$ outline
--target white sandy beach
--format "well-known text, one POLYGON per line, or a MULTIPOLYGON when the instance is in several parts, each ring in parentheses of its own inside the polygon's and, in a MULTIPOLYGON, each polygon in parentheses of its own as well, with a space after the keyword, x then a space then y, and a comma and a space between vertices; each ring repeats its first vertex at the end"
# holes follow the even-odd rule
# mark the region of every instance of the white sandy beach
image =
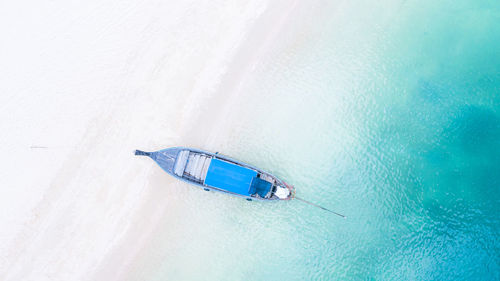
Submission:
MULTIPOLYGON (((176 182, 147 159, 133 157, 133 149, 154 150, 177 145, 194 146, 216 151, 225 147, 221 141, 231 130, 222 126, 234 100, 244 79, 251 75, 252 67, 270 47, 272 40, 290 20, 297 3, 264 0, 260 1, 159 1, 97 1, 77 3, 64 1, 8 2, 0 4, 0 75, 1 131, 0 146, 2 150, 0 211, 0 280, 110 280, 143 279, 155 266, 155 260, 144 266, 144 256, 155 244, 151 243, 160 222, 180 226, 181 215, 176 207, 178 198, 196 191, 176 182)), ((184 236, 182 228, 173 233, 162 233, 170 249, 177 247, 175 239, 184 236)))

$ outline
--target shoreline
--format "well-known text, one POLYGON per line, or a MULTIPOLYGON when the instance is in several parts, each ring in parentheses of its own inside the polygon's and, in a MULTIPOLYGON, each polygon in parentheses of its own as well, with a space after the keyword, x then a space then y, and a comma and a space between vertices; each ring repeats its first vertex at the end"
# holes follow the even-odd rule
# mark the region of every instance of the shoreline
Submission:
MULTIPOLYGON (((268 7, 255 22, 239 44, 238 48, 229 63, 225 66, 226 70, 221 80, 217 85, 213 93, 197 98, 211 105, 222 105, 215 113, 211 106, 199 107, 193 106, 187 110, 193 118, 183 118, 181 133, 182 143, 187 146, 202 147, 206 149, 217 150, 214 138, 227 136, 231 131, 223 129, 224 119, 238 94, 239 88, 243 84, 252 68, 264 54, 269 50, 272 39, 279 31, 283 29, 290 16, 296 11, 299 1, 295 1, 284 13, 279 2, 269 3, 273 7, 268 7), (268 24, 279 23, 271 29, 267 29, 268 24), (265 42, 255 50, 254 44, 265 42), (277 18, 276 14, 281 14, 277 18), (198 110, 196 114, 192 112, 198 110)), ((117 274, 113 259, 109 259, 97 270, 95 276, 89 280, 103 279, 110 280, 119 280, 128 279, 132 276, 149 276, 149 272, 143 273, 144 269, 137 265, 151 263, 151 254, 156 255, 160 254, 153 242, 156 235, 165 231, 160 224, 160 220, 177 221, 184 215, 175 206, 176 199, 168 202, 170 206, 156 207, 155 223, 148 224, 147 231, 135 235, 140 236, 139 242, 132 250, 133 254, 125 255, 127 262, 121 264, 122 270, 117 274)), ((155 183, 150 187, 156 189, 178 187, 171 190, 165 190, 160 192, 174 198, 175 189, 191 188, 173 179, 154 165, 150 180, 155 183), (159 186, 166 181, 170 181, 169 187, 159 186)), ((182 230, 175 234, 169 233, 171 241, 163 251, 176 251, 175 239, 183 237, 182 230)), ((124 260, 124 251, 130 252, 130 245, 119 247, 113 256, 124 260)), ((153 195, 145 204, 149 204, 153 201, 162 201, 153 195)), ((138 224, 144 220, 144 215, 136 214, 138 224)), ((124 244, 135 239, 124 239, 124 244)), ((197 190, 190 190, 186 192, 197 192, 197 190)))
MULTIPOLYGON (((279 2, 268 1, 265 8, 256 4, 248 3, 243 11, 224 12, 228 20, 238 20, 238 26, 218 37, 225 50, 216 45, 206 47, 194 45, 188 52, 194 56, 185 58, 168 54, 169 44, 190 44, 190 38, 165 42, 153 33, 140 40, 160 43, 160 45, 139 45, 129 53, 122 52, 127 64, 121 66, 124 74, 117 73, 115 79, 124 79, 121 85, 119 81, 111 86, 112 96, 102 100, 97 96, 90 100, 99 104, 82 117, 72 116, 79 119, 79 129, 70 136, 76 141, 68 144, 69 149, 58 156, 59 162, 49 163, 55 167, 45 175, 47 181, 46 188, 35 191, 42 196, 29 212, 29 216, 16 218, 24 227, 10 230, 13 239, 1 246, 6 249, 0 265, 0 275, 4 280, 80 279, 126 279, 145 270, 139 267, 155 246, 151 242, 162 220, 177 221, 180 216, 176 191, 191 192, 158 169, 152 162, 135 158, 131 153, 135 148, 162 147, 180 144, 215 149, 214 135, 221 137, 225 133, 221 130, 224 119, 238 94, 239 88, 254 65, 268 48, 272 38, 281 30, 296 7, 279 2), (215 107, 220 105, 217 116, 205 117, 215 107), (201 51, 210 56, 200 62, 196 55, 201 51), (185 64, 180 69, 167 66, 173 64, 185 64), (253 45, 266 42, 255 50, 253 45), (144 136, 152 136, 145 144, 144 136), (192 93, 185 99, 185 90, 192 93), (287 12, 283 13, 282 6, 287 6, 287 12), (238 12, 245 12, 243 20, 238 12), (215 49, 220 53, 213 58, 215 49), (173 77, 164 82, 163 77, 173 77), (206 89, 213 89, 208 95, 206 89), (169 97, 164 97, 166 89, 169 97), (137 147, 142 142, 145 146, 137 147)), ((182 232, 168 234, 173 239, 182 237, 182 232)), ((212 21, 221 15, 211 15, 206 20, 212 21)), ((145 29, 151 29, 151 23, 144 22, 145 29)), ((69 99, 66 103, 70 105, 78 101, 69 99)), ((14 197, 22 198, 24 194, 18 192, 14 197)), ((32 186, 22 192, 31 192, 32 186)), ((50 155, 48 150, 41 158, 50 155)), ((214 40, 207 35, 207 42, 214 40)), ((94 52, 86 49, 80 52, 94 52)), ((179 6, 180 10, 188 8, 179 6)))

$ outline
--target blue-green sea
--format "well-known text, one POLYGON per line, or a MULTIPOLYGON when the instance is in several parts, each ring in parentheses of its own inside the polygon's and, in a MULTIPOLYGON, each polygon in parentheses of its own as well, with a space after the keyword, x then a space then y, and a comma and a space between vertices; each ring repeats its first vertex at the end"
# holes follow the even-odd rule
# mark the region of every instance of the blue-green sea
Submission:
POLYGON ((159 251, 149 269, 156 280, 500 280, 500 1, 358 1, 334 1, 299 13, 302 17, 282 35, 284 40, 256 66, 251 81, 247 81, 232 106, 237 107, 227 119, 225 125, 235 129, 230 138, 215 138, 212 143, 226 154, 270 171, 295 186, 299 196, 346 215, 344 219, 297 201, 274 203, 249 202, 220 194, 210 194, 179 184, 180 197, 190 197, 177 205, 184 218, 166 222, 163 228, 166 234, 174 228, 183 233, 181 238, 159 234, 157 243, 169 251, 159 251), (169 247, 166 237, 185 242, 169 247))

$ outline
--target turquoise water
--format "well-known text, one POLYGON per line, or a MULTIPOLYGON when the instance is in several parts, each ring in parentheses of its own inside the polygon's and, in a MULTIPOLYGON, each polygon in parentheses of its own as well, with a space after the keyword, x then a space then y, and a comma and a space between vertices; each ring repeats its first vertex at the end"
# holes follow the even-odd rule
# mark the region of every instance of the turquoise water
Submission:
POLYGON ((496 1, 383 1, 379 4, 350 1, 323 8, 321 15, 304 14, 304 22, 284 35, 287 39, 256 68, 257 75, 234 105, 240 109, 226 124, 235 128, 231 138, 218 141, 227 154, 266 169, 285 179, 297 187, 297 195, 347 215, 345 220, 297 201, 274 204, 244 202, 238 198, 208 194, 190 188, 183 195, 193 198, 179 206, 189 220, 164 227, 182 229, 185 241, 160 257, 152 270, 156 279, 253 280, 500 280, 500 3, 496 1))

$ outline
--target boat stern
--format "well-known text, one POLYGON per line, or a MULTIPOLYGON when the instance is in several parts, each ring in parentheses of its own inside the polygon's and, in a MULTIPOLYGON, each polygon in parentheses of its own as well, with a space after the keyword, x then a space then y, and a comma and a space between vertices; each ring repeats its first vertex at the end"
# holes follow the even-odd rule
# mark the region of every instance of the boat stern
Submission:
POLYGON ((275 186, 274 195, 274 196, 278 197, 279 200, 290 200, 294 198, 295 194, 295 188, 292 186, 284 182, 281 182, 281 183, 275 186))

